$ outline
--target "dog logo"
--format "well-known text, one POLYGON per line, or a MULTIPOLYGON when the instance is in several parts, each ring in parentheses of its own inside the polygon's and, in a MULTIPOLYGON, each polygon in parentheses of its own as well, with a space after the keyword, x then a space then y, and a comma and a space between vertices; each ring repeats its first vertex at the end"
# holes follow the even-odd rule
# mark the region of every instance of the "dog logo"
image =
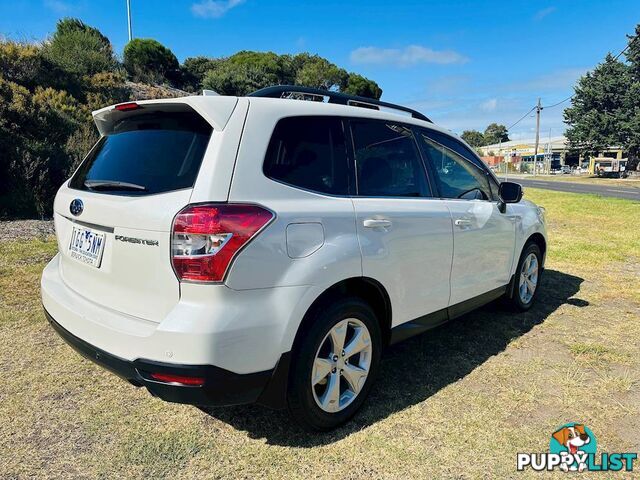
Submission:
POLYGON ((596 449, 595 445, 596 443, 595 437, 591 431, 582 424, 568 424, 553 433, 551 437, 550 448, 551 453, 569 453, 574 460, 570 465, 566 462, 561 463, 560 468, 565 471, 577 471, 582 472, 587 468, 586 459, 588 453, 595 453, 596 449))

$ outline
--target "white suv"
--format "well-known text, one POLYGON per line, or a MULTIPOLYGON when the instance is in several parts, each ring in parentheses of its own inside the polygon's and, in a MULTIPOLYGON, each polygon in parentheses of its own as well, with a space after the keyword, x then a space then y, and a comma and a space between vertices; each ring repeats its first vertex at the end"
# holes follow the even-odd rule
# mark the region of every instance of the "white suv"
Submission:
POLYGON ((347 421, 363 403, 378 371, 382 350, 387 345, 422 332, 502 296, 522 311, 532 306, 537 290, 547 248, 543 209, 523 200, 520 185, 499 181, 466 144, 413 110, 377 101, 335 93, 289 86, 268 88, 246 97, 201 96, 120 104, 93 112, 101 138, 72 177, 58 190, 54 206, 59 252, 42 272, 42 300, 48 319, 60 335, 83 355, 163 400, 206 406, 257 402, 275 408, 288 408, 295 419, 308 429, 327 430, 347 421))

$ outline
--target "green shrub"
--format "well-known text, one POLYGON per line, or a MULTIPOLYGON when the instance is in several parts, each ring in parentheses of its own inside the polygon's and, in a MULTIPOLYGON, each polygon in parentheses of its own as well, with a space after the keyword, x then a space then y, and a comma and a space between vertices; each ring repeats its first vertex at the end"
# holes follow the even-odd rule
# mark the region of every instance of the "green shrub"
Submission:
POLYGON ((338 67, 322 57, 316 56, 310 56, 307 60, 296 74, 295 81, 296 84, 315 88, 319 88, 327 90, 335 89, 342 90, 346 88, 349 75, 345 70, 338 67))
POLYGON ((50 41, 44 45, 44 53, 47 59, 65 71, 77 77, 81 77, 107 71, 114 71, 117 67, 111 44, 108 39, 96 29, 86 25, 79 20, 66 18, 59 21, 56 29, 50 41))
POLYGON ((34 95, 28 89, 13 82, 8 82, 0 77, 0 148, 1 154, 0 173, 0 216, 32 216, 36 214, 41 216, 50 215, 54 195, 59 185, 63 182, 68 171, 69 158, 65 150, 65 142, 77 124, 78 107, 76 101, 65 92, 56 91, 50 88, 39 88, 34 95))
POLYGON ((163 83, 168 80, 168 76, 175 73, 179 68, 178 60, 170 50, 157 41, 152 39, 134 39, 124 47, 124 66, 127 72, 133 81, 152 83, 163 83))
POLYGON ((382 90, 377 83, 358 74, 350 73, 348 79, 344 92, 349 94, 361 96, 369 98, 379 99, 382 94, 382 90))

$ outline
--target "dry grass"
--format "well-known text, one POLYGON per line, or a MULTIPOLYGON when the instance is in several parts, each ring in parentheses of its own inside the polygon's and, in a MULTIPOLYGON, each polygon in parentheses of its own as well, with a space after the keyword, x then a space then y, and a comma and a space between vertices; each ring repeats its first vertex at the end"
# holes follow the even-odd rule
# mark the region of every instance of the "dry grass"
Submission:
POLYGON ((3 383, 0 393, 0 478, 318 478, 413 478, 540 478, 546 475, 515 471, 516 452, 548 450, 549 435, 561 423, 583 421, 594 431, 601 451, 638 451, 640 447, 640 226, 640 203, 527 188, 527 195, 547 208, 551 245, 539 304, 527 314, 513 315, 495 304, 391 349, 385 356, 380 377, 364 410, 348 426, 326 435, 306 435, 289 422, 285 414, 251 406, 202 411, 192 407, 164 403, 132 387, 75 354, 47 325, 39 305, 39 272, 56 247, 53 239, 0 243, 0 361, 3 383))

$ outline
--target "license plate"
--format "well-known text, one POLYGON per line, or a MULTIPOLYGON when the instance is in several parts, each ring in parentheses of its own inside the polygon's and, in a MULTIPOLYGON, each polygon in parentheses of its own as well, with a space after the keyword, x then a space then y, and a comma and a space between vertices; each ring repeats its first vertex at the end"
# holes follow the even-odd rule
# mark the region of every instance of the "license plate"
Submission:
POLYGON ((71 241, 69 247, 69 253, 70 257, 82 263, 98 268, 100 267, 105 241, 105 234, 94 231, 88 228, 74 226, 72 230, 71 241))

